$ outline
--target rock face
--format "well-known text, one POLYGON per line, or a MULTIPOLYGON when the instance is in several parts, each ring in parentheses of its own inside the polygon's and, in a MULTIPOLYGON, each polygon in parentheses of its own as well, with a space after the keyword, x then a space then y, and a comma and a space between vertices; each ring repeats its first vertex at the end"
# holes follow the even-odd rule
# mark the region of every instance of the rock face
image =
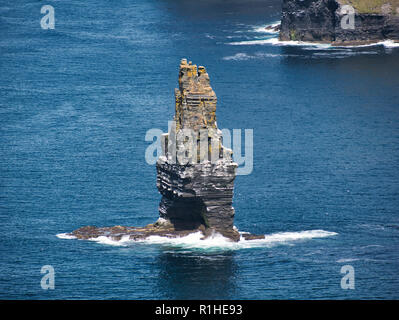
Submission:
MULTIPOLYGON (((139 240, 155 235, 167 237, 182 237, 194 232, 202 232, 205 238, 217 232, 234 241, 240 240, 240 235, 234 226, 234 210, 232 206, 233 192, 237 166, 232 159, 232 151, 222 146, 222 132, 217 128, 216 115, 216 109, 217 97, 210 85, 209 77, 204 67, 193 65, 182 58, 179 71, 179 88, 175 90, 175 115, 168 133, 162 136, 162 147, 163 153, 159 158, 156 165, 157 171, 157 187, 162 196, 159 208, 159 218, 156 223, 141 227, 127 227, 123 226, 105 227, 86 226, 73 231, 72 235, 79 239, 87 239, 105 236, 119 241, 123 236, 133 240, 139 240)), ((245 233, 241 236, 246 240, 261 239, 265 236, 245 233)))
POLYGON ((280 40, 289 40, 323 42, 331 42, 335 44, 358 44, 376 42, 383 40, 399 40, 399 13, 398 8, 387 1, 381 5, 381 1, 364 0, 370 3, 369 7, 365 7, 363 1, 329 0, 283 0, 280 36, 280 40), (354 9, 354 27, 348 28, 347 21, 350 11, 343 11, 343 6, 351 4, 354 9), (375 1, 375 6, 371 5, 375 1))
POLYGON ((183 58, 180 65, 179 76, 179 88, 175 89, 175 115, 172 128, 168 134, 163 136, 163 147, 164 153, 157 162, 157 186, 162 196, 159 211, 160 217, 173 225, 176 230, 196 229, 201 226, 205 227, 207 233, 215 231, 227 237, 237 240, 239 236, 238 232, 233 228, 234 216, 234 209, 232 205, 233 191, 237 165, 232 160, 232 151, 222 146, 222 132, 217 128, 216 115, 216 108, 217 98, 210 85, 209 77, 204 67, 193 65, 183 58))

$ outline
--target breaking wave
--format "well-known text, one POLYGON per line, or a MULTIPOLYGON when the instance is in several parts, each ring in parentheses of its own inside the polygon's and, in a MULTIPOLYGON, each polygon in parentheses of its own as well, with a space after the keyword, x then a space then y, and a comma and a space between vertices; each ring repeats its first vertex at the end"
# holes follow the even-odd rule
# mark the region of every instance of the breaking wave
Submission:
POLYGON ((254 26, 251 31, 253 32, 269 34, 278 34, 279 32, 280 31, 276 31, 267 29, 268 28, 274 28, 280 25, 281 21, 276 21, 269 24, 258 26, 254 26))
POLYGON ((63 239, 76 239, 76 237, 67 233, 60 233, 56 235, 58 238, 63 239))
POLYGON ((345 46, 332 46, 335 48, 357 48, 368 47, 383 46, 386 48, 394 48, 399 47, 399 43, 392 40, 384 40, 386 41, 382 41, 374 43, 361 45, 345 46))
POLYGON ((313 43, 309 42, 295 41, 282 41, 277 38, 278 37, 270 37, 272 38, 262 39, 258 39, 246 41, 240 41, 230 42, 226 44, 238 46, 249 45, 266 45, 285 46, 310 46, 320 48, 328 48, 332 46, 329 44, 313 43))
MULTIPOLYGON (((265 239, 246 240, 241 236, 240 241, 234 242, 217 233, 207 239, 201 240, 204 235, 200 232, 193 233, 183 237, 172 238, 159 236, 150 236, 145 239, 139 240, 131 240, 128 235, 123 237, 119 240, 115 240, 109 237, 102 236, 88 240, 103 244, 117 246, 127 246, 135 244, 156 245, 164 247, 169 247, 193 250, 237 250, 250 248, 271 247, 284 244, 289 245, 294 242, 316 238, 322 238, 336 235, 338 233, 321 230, 306 230, 308 231, 290 232, 282 232, 265 235, 265 239)), ((57 237, 63 239, 74 239, 75 237, 62 233, 57 235, 57 237)), ((242 236, 246 232, 241 232, 242 236)))

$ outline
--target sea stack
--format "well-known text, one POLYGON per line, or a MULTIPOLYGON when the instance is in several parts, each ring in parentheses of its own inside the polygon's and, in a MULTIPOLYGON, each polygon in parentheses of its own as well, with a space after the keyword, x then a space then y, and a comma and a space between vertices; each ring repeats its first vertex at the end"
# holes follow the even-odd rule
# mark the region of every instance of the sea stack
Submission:
POLYGON ((157 187, 162 196, 159 207, 160 221, 170 224, 177 230, 203 229, 206 235, 217 232, 228 238, 235 240, 239 240, 239 234, 234 227, 234 208, 232 207, 234 183, 237 165, 232 159, 232 151, 222 145, 222 132, 217 128, 216 113, 217 97, 210 84, 210 79, 205 67, 194 65, 182 58, 179 70, 179 88, 175 88, 175 116, 169 133, 164 135, 162 141, 164 154, 157 160, 157 187))
POLYGON ((161 136, 162 153, 157 162, 157 187, 162 196, 159 207, 159 218, 155 223, 142 227, 130 227, 124 226, 104 227, 88 226, 80 228, 69 234, 79 239, 91 239, 105 236, 115 240, 125 239, 142 240, 151 236, 161 236, 170 238, 187 236, 192 233, 201 232, 203 239, 219 234, 233 241, 239 241, 241 237, 246 240, 262 239, 265 235, 256 235, 245 232, 240 234, 234 226, 234 208, 232 207, 234 183, 236 175, 237 165, 232 159, 232 150, 224 147, 222 143, 222 132, 217 128, 216 115, 217 96, 210 85, 209 75, 204 67, 195 65, 182 58, 179 70, 179 86, 175 91, 175 115, 168 133, 161 136))

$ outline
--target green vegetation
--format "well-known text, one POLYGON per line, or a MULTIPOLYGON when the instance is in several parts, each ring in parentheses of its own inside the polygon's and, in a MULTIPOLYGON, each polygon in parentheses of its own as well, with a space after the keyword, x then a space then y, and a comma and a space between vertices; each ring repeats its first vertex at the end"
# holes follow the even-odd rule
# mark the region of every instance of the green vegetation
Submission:
POLYGON ((292 29, 290 31, 290 40, 295 41, 296 41, 296 30, 292 29))
POLYGON ((342 4, 347 4, 353 6, 358 13, 387 13, 399 15, 399 0, 389 0, 391 1, 383 0, 337 0, 342 4))

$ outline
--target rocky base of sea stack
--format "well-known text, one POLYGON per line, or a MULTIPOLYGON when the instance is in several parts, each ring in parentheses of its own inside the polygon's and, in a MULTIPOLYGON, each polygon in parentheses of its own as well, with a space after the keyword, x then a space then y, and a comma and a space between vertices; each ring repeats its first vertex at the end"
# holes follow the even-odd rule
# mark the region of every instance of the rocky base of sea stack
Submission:
MULTIPOLYGON (((144 227, 132 227, 122 226, 104 227, 88 226, 82 227, 72 232, 70 235, 82 240, 86 240, 96 238, 103 236, 109 237, 113 240, 118 241, 127 236, 132 240, 143 240, 151 236, 158 236, 170 238, 177 238, 186 236, 193 233, 201 232, 204 240, 215 235, 215 230, 206 227, 202 225, 195 229, 189 230, 176 230, 172 224, 164 223, 157 221, 156 223, 148 225, 144 227)), ((264 239, 265 235, 257 235, 248 233, 240 234, 236 229, 232 229, 230 233, 225 233, 223 236, 233 241, 237 242, 242 238, 246 240, 264 239)))

